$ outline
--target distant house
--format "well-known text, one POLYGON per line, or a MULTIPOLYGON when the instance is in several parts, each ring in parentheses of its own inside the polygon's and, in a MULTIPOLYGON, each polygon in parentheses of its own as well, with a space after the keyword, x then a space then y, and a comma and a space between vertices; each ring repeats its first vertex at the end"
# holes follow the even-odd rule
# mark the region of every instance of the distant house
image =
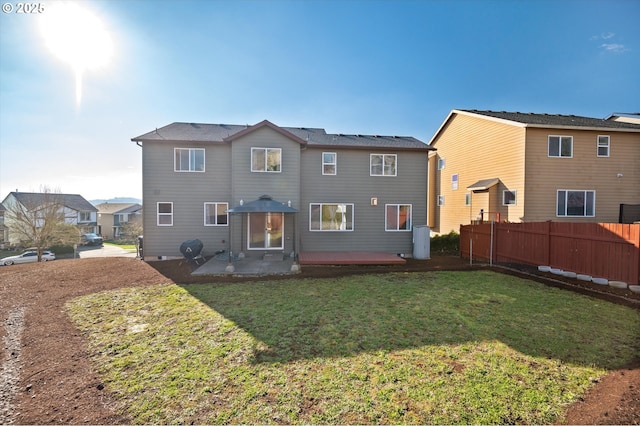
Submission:
POLYGON ((296 254, 301 251, 374 251, 394 253, 412 253, 412 225, 426 225, 427 197, 426 189, 428 153, 432 148, 413 137, 343 134, 327 134, 324 129, 280 127, 266 120, 252 126, 215 124, 174 123, 131 139, 142 146, 145 258, 181 256, 179 247, 185 240, 197 238, 204 242, 205 252, 227 250, 248 255, 270 253, 296 254))
POLYGON ((95 206, 98 210, 98 233, 102 235, 104 239, 116 239, 121 238, 122 234, 123 226, 129 223, 138 223, 142 224, 142 205, 135 203, 102 203, 95 206))
MULTIPOLYGON (((97 232, 97 209, 88 201, 80 195, 74 194, 31 193, 23 192, 12 192, 1 202, 7 210, 15 203, 19 203, 28 211, 33 211, 44 204, 54 196, 56 201, 63 206, 62 209, 66 223, 76 225, 82 233, 90 233, 97 232)), ((11 223, 10 218, 5 217, 5 225, 8 233, 7 242, 12 243, 17 242, 11 233, 11 223)))
POLYGON ((480 217, 482 211, 484 220, 493 219, 513 222, 530 221, 618 222, 621 204, 640 204, 640 124, 631 117, 612 116, 608 120, 578 116, 468 110, 452 110, 430 141, 430 146, 438 150, 430 153, 429 197, 431 201, 429 212, 429 224, 434 232, 447 233, 480 217))

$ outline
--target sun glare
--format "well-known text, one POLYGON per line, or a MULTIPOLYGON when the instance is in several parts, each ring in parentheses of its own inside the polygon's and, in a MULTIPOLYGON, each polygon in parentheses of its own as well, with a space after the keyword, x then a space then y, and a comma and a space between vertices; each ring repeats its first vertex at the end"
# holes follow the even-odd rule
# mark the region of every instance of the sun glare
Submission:
POLYGON ((85 71, 95 69, 106 65, 113 53, 113 47, 111 39, 103 24, 97 16, 75 3, 69 2, 56 2, 51 4, 41 16, 40 28, 47 47, 61 60, 69 64, 74 72, 76 87, 76 103, 80 104, 82 96, 82 78, 85 71))

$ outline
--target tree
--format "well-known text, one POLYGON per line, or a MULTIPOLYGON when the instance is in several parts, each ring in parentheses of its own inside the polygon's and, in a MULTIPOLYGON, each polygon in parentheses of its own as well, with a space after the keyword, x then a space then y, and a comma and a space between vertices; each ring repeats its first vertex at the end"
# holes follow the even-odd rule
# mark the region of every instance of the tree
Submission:
POLYGON ((14 192, 8 196, 4 203, 6 209, 5 216, 5 222, 10 234, 10 241, 37 248, 38 262, 41 261, 42 251, 49 246, 56 244, 64 245, 78 243, 80 231, 74 226, 65 222, 65 209, 63 201, 63 197, 59 191, 53 191, 47 186, 41 188, 41 192, 28 197, 22 197, 19 201, 14 192))

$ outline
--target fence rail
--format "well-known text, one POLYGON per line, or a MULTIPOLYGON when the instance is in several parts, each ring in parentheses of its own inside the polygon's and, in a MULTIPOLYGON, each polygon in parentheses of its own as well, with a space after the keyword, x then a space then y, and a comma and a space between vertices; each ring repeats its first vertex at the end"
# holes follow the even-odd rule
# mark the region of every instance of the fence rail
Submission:
POLYGON ((491 222, 482 224, 462 225, 460 229, 460 241, 461 255, 466 258, 493 262, 544 265, 591 276, 623 281, 631 285, 638 285, 640 281, 640 224, 582 223, 548 222, 514 223, 491 222))

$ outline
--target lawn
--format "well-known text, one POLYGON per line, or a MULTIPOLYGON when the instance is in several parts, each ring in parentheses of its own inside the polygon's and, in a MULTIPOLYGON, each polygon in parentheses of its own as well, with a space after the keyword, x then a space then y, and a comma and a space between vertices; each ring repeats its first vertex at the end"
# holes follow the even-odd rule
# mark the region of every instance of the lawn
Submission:
POLYGON ((640 314, 632 309, 489 271, 469 272, 403 273, 353 276, 330 280, 302 279, 210 285, 170 285, 113 291, 77 298, 67 304, 68 312, 89 339, 93 356, 107 388, 116 396, 122 410, 136 423, 432 423, 550 423, 560 420, 564 410, 608 370, 624 365, 640 353, 640 314))

